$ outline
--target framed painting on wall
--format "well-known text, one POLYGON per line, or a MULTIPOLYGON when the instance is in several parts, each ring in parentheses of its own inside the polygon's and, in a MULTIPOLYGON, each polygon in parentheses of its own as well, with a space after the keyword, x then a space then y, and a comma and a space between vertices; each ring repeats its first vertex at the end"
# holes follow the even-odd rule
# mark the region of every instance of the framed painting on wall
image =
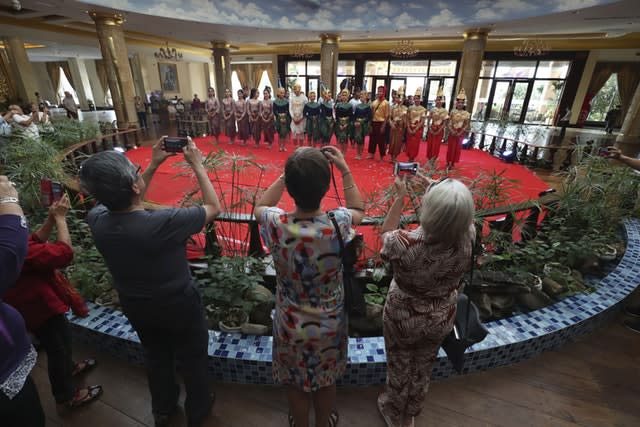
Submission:
POLYGON ((179 83, 177 69, 177 65, 170 63, 158 63, 159 74, 160 78, 161 88, 163 92, 179 92, 179 83))

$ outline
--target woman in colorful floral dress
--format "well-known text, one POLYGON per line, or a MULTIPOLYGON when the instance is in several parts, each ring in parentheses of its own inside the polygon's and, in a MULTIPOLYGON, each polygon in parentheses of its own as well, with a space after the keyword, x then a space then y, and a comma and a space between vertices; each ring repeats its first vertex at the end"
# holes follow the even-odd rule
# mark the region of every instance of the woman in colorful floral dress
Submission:
POLYGON ((383 244, 381 255, 384 260, 390 262, 394 272, 383 313, 383 329, 387 362, 387 374, 386 389, 378 398, 378 407, 388 426, 414 427, 414 418, 421 412, 429 382, 432 369, 442 342, 452 329, 455 319, 459 285, 463 274, 470 265, 472 246, 475 236, 473 198, 468 188, 459 181, 447 178, 431 183, 424 195, 419 214, 420 226, 412 231, 398 229, 407 193, 407 182, 397 177, 395 184, 397 197, 389 211, 381 229, 383 244))
POLYGON ((354 233, 351 226, 359 224, 364 215, 362 199, 344 157, 335 147, 324 147, 322 151, 311 147, 303 147, 297 149, 287 160, 283 175, 272 184, 257 203, 255 215, 261 226, 261 235, 271 252, 275 265, 277 282, 273 334, 273 375, 276 382, 286 384, 290 411, 289 426, 308 426, 311 399, 315 408, 316 426, 336 426, 338 419, 336 404, 336 381, 344 372, 346 366, 348 334, 343 292, 340 247, 335 227, 321 203, 331 184, 331 161, 341 173, 347 208, 338 208, 332 211, 345 243, 351 240, 354 233), (295 202, 295 208, 291 213, 275 207, 282 197, 285 187, 295 202))

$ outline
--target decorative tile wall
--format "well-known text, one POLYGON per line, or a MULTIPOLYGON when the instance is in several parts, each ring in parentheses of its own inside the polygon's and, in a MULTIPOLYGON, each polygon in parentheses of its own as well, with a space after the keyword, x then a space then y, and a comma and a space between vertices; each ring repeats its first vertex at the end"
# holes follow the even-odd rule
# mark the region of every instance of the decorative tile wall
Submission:
MULTIPOLYGON (((576 337, 599 326, 614 316, 621 307, 621 302, 640 284, 640 221, 630 219, 625 221, 627 236, 627 250, 620 263, 601 280, 586 278, 597 285, 596 290, 589 294, 575 295, 553 305, 527 314, 521 314, 486 324, 490 332, 485 340, 469 349, 466 355, 464 374, 513 363, 536 356, 544 351, 557 348, 576 337)), ((271 384, 271 354, 272 338, 268 336, 250 336, 209 331, 210 374, 223 382, 262 384, 271 384)), ((90 304, 90 315, 86 318, 78 318, 69 314, 76 339, 95 346, 102 351, 124 358, 133 363, 143 363, 142 350, 137 335, 124 315, 115 310, 90 304)), ((383 337, 368 338, 350 338, 348 351, 349 361, 346 372, 338 384, 364 385, 385 383, 386 363, 383 337)), ((432 379, 440 379, 457 374, 450 365, 442 348, 432 375, 432 379)))

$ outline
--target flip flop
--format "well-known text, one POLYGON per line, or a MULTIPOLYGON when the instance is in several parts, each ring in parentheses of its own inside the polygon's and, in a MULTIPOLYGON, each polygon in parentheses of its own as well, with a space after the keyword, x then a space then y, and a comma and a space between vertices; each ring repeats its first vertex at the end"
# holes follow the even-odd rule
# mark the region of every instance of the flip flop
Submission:
POLYGON ((395 425, 388 414, 384 412, 384 408, 383 397, 381 393, 378 397, 377 402, 377 406, 381 415, 386 423, 387 427, 395 427, 395 425))
POLYGON ((339 419, 339 415, 336 409, 333 409, 330 414, 328 422, 328 427, 336 427, 338 424, 339 419))
POLYGON ((94 359, 85 359, 82 361, 74 364, 74 368, 71 375, 74 376, 78 376, 89 372, 94 369, 97 365, 97 361, 94 359))
POLYGON ((90 386, 83 389, 78 389, 73 397, 70 401, 65 404, 68 409, 75 409, 81 407, 90 403, 94 401, 102 394, 103 390, 102 385, 93 385, 95 386, 90 386), (84 390, 86 390, 86 394, 83 398, 79 398, 80 393, 84 390))

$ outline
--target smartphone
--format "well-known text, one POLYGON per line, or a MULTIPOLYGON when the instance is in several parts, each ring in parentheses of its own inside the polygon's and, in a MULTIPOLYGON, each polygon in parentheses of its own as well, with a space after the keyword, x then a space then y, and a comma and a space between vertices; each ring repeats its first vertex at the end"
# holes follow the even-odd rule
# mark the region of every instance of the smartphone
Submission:
POLYGON ((63 185, 59 182, 44 178, 40 182, 40 201, 42 207, 49 207, 55 202, 60 201, 64 194, 64 189, 63 185))
POLYGON ((169 153, 179 153, 183 151, 182 149, 188 144, 188 137, 165 137, 163 141, 163 150, 169 153))
POLYGON ((418 170, 418 162, 396 162, 394 165, 393 173, 395 176, 416 175, 418 170))
POLYGON ((598 155, 602 157, 608 157, 609 155, 609 147, 600 147, 598 151, 598 155))

